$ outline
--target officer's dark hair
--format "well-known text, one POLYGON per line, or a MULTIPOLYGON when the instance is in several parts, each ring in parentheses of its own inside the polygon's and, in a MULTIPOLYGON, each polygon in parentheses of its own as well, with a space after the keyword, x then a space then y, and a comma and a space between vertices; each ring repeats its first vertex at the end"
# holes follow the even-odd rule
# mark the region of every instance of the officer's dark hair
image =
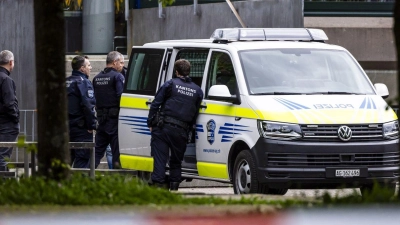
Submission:
POLYGON ((184 76, 188 76, 190 73, 190 68, 191 66, 189 61, 185 59, 178 59, 174 64, 174 68, 178 73, 180 75, 184 76))
POLYGON ((117 51, 112 51, 107 54, 106 63, 107 65, 111 64, 115 61, 120 59, 123 58, 123 55, 117 51))
POLYGON ((71 64, 72 69, 78 71, 83 65, 84 67, 85 59, 89 59, 89 57, 85 55, 86 56, 82 56, 78 55, 80 56, 76 56, 72 59, 71 64))

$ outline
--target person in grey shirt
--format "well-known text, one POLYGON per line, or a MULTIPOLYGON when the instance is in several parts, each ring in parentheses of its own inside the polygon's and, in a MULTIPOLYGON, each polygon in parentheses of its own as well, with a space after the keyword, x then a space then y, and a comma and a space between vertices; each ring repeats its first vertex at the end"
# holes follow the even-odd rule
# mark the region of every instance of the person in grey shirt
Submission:
MULTIPOLYGON (((19 133, 20 126, 19 125, 19 114, 18 101, 16 95, 16 86, 13 80, 11 79, 10 74, 14 67, 14 57, 13 52, 6 50, 0 52, 0 142, 15 142, 17 137, 19 133)), ((13 147, 0 147, 0 171, 8 171, 7 165, 7 161, 11 156, 13 147)))

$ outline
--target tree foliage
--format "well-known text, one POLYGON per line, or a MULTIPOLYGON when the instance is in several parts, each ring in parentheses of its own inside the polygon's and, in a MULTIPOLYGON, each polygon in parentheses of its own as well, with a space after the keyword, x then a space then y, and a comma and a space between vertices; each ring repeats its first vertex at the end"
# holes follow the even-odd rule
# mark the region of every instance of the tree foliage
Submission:
POLYGON ((163 7, 166 7, 167 5, 171 5, 176 1, 174 0, 159 0, 159 2, 161 2, 163 7))

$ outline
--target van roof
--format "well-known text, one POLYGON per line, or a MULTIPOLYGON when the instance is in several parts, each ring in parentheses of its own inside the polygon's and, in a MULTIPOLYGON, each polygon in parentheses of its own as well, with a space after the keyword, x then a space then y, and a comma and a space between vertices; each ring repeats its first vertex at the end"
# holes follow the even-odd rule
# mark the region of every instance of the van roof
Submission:
POLYGON ((339 46, 319 42, 299 41, 236 41, 225 43, 213 43, 213 39, 185 39, 183 40, 166 40, 157 42, 147 43, 143 46, 150 47, 168 47, 183 48, 187 47, 204 48, 230 49, 243 50, 265 49, 288 48, 304 48, 321 49, 344 50, 344 48, 339 46))

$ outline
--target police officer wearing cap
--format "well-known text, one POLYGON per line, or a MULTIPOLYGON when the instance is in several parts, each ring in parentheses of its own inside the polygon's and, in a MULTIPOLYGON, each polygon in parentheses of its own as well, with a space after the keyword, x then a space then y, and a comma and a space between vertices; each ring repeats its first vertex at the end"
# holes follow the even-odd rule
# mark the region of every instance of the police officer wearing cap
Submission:
POLYGON ((192 79, 188 76, 190 72, 190 62, 184 59, 180 59, 175 62, 174 67, 176 76, 162 85, 156 94, 155 98, 152 102, 147 122, 152 134, 151 143, 151 153, 154 159, 154 168, 151 176, 152 184, 158 187, 167 187, 169 182, 170 190, 174 191, 178 190, 179 185, 181 181, 181 165, 186 148, 189 130, 195 125, 203 95, 201 88, 190 80, 192 79), (169 148, 171 151, 169 162, 169 166, 170 170, 169 181, 166 181, 165 176, 166 165, 169 154, 169 148))
MULTIPOLYGON (((77 56, 72 59, 71 65, 73 70, 71 76, 66 78, 66 82, 68 101, 69 134, 70 138, 70 142, 93 142, 93 132, 96 128, 95 105, 96 101, 95 99, 93 86, 89 79, 90 72, 92 68, 87 56, 77 56)), ((71 149, 71 163, 74 168, 89 168, 90 160, 90 151, 87 149, 71 149)))
POLYGON ((96 100, 96 107, 98 123, 95 140, 96 144, 95 151, 95 163, 96 169, 100 162, 100 161, 104 156, 108 145, 110 145, 112 154, 112 168, 116 169, 120 168, 120 158, 118 136, 118 117, 120 106, 120 99, 123 91, 124 77, 121 73, 124 65, 124 56, 120 53, 116 51, 108 53, 106 61, 106 68, 93 78, 93 82, 96 100))

